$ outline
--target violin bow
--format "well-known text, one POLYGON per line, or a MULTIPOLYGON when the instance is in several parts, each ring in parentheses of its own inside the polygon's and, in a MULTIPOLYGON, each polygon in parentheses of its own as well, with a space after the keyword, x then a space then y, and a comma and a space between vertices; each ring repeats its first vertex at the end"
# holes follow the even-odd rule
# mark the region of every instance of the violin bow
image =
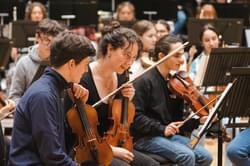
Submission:
POLYGON ((95 108, 97 106, 108 99, 112 96, 116 94, 118 92, 125 86, 128 84, 132 83, 133 82, 144 74, 146 73, 155 67, 163 62, 169 58, 174 55, 182 49, 186 47, 189 43, 190 42, 185 42, 185 43, 175 49, 158 61, 151 66, 146 69, 136 76, 128 81, 124 84, 119 87, 115 90, 104 97, 100 100, 91 106, 95 108))
POLYGON ((181 123, 181 124, 177 126, 179 128, 185 124, 185 123, 191 119, 196 115, 202 110, 215 101, 221 96, 221 94, 217 96, 210 101, 205 105, 195 112, 189 115, 186 119, 182 121, 184 123, 181 123))
POLYGON ((199 132, 191 141, 188 146, 193 149, 195 148, 195 147, 198 143, 200 139, 203 135, 205 132, 205 131, 213 120, 213 119, 218 111, 219 106, 223 103, 222 102, 227 95, 230 90, 236 81, 236 78, 233 82, 228 84, 226 88, 221 95, 221 96, 212 109, 212 110, 209 114, 207 119, 199 132))

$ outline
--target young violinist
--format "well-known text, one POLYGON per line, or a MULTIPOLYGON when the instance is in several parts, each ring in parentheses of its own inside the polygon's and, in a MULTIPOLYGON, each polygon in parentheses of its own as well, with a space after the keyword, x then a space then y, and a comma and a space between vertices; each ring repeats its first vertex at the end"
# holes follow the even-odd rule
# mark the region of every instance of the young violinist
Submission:
MULTIPOLYGON (((136 108, 136 114, 131 129, 135 140, 134 144, 134 148, 141 151, 159 155, 181 166, 187 165, 190 166, 198 165, 203 166, 207 166, 211 164, 212 160, 211 154, 209 152, 199 145, 192 150, 187 145, 191 139, 181 134, 185 131, 190 132, 199 126, 199 124, 204 122, 205 117, 198 119, 191 119, 183 124, 183 99, 179 98, 175 94, 171 93, 168 87, 168 81, 170 78, 170 70, 178 71, 183 62, 183 57, 184 49, 181 49, 180 51, 170 57, 137 80, 136 80, 134 84, 136 91, 133 101, 136 108)), ((161 59, 169 53, 182 45, 182 41, 174 36, 163 36, 156 44, 155 53, 156 59, 161 59)))
POLYGON ((88 99, 88 91, 80 85, 78 84, 83 73, 87 70, 87 66, 89 62, 89 56, 95 56, 95 49, 87 38, 73 33, 74 32, 63 32, 56 37, 51 45, 51 55, 50 57, 51 67, 46 69, 46 70, 42 77, 31 85, 21 99, 16 108, 10 151, 9 165, 16 166, 24 165, 27 166, 35 165, 66 166, 75 166, 79 165, 71 159, 68 154, 71 150, 71 145, 74 141, 74 137, 66 133, 71 133, 65 119, 65 109, 63 105, 64 94, 64 90, 74 83, 72 90, 75 97, 84 102, 88 99))
MULTIPOLYGON (((89 90, 90 94, 88 99, 87 104, 93 105, 126 82, 123 74, 132 64, 136 58, 138 54, 140 47, 140 41, 138 37, 134 31, 130 29, 126 28, 120 27, 118 23, 113 23, 112 25, 105 28, 104 34, 99 44, 99 52, 97 60, 89 64, 89 69, 87 73, 82 77, 81 82, 82 85, 89 90)), ((113 153, 114 158, 111 163, 111 166, 127 166, 131 165, 135 166, 139 165, 148 166, 155 166, 160 164, 149 157, 141 153, 134 150, 132 152, 122 147, 111 146, 113 153)), ((114 100, 114 97, 110 97, 107 101, 103 101, 100 105, 96 106, 96 110, 98 115, 99 123, 98 130, 101 136, 105 136, 105 134, 112 125, 109 122, 109 108, 111 107, 110 103, 114 100)), ((127 84, 121 91, 122 96, 127 97, 131 100, 136 92, 131 84, 127 84)))

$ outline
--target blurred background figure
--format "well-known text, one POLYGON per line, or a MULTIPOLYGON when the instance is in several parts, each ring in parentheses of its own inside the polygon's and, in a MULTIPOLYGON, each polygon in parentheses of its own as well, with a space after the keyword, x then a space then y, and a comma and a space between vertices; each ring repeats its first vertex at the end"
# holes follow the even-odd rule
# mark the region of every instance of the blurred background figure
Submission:
POLYGON ((29 5, 27 7, 25 15, 25 20, 35 21, 38 22, 46 18, 47 18, 47 11, 45 7, 42 3, 38 2, 34 2, 29 5))
MULTIPOLYGON (((45 7, 42 3, 38 2, 33 2, 28 5, 25 13, 25 19, 26 21, 30 21, 39 22, 44 19, 47 18, 47 11, 45 7)), ((11 55, 11 59, 15 62, 21 57, 19 56, 26 55, 28 52, 28 48, 13 48, 12 51, 11 55)))
POLYGON ((146 20, 143 20, 136 22, 133 27, 133 29, 137 34, 140 38, 142 43, 142 50, 136 60, 131 67, 131 70, 133 74, 139 73, 151 65, 152 65, 153 61, 152 61, 153 59, 150 54, 155 47, 155 44, 157 40, 157 33, 154 24, 150 21, 146 20))
POLYGON ((197 18, 202 19, 216 19, 217 17, 217 13, 213 5, 211 4, 204 4, 201 8, 199 13, 197 17, 197 18))
POLYGON ((115 19, 118 21, 134 21, 136 20, 135 15, 135 8, 133 4, 127 1, 125 1, 121 3, 117 6, 115 19))
POLYGON ((157 34, 157 40, 159 40, 162 36, 167 35, 171 34, 170 33, 170 26, 166 20, 161 19, 159 20, 155 23, 155 27, 157 34))

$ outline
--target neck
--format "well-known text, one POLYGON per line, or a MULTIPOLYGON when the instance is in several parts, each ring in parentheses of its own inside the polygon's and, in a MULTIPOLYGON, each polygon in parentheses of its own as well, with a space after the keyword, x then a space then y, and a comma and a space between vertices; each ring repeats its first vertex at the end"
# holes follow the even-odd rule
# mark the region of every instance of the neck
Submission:
POLYGON ((67 82, 71 82, 70 75, 70 73, 69 72, 65 72, 67 71, 63 68, 66 68, 63 66, 59 68, 56 68, 52 67, 53 71, 54 70, 62 76, 67 82))
POLYGON ((166 80, 170 72, 170 70, 164 66, 164 63, 160 64, 157 66, 157 68, 162 76, 163 76, 166 80))
POLYGON ((95 73, 99 75, 103 78, 111 78, 112 75, 116 73, 112 70, 112 66, 110 66, 109 62, 103 58, 101 58, 97 60, 98 61, 93 62, 93 66, 92 66, 97 73, 95 73))

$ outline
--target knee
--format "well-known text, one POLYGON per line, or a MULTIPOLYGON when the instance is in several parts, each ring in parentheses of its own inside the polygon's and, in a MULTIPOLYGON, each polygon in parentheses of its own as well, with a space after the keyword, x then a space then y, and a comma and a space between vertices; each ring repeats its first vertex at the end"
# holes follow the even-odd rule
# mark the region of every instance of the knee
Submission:
POLYGON ((240 156, 239 152, 238 147, 232 144, 230 144, 227 149, 227 155, 231 161, 235 161, 238 157, 239 159, 239 154, 240 156))
POLYGON ((205 164, 203 165, 211 165, 211 164, 213 160, 212 155, 211 154, 207 154, 205 157, 205 164))
POLYGON ((191 151, 186 151, 186 152, 181 154, 177 157, 177 161, 178 163, 182 163, 184 166, 184 164, 191 165, 195 165, 195 154, 191 151))

